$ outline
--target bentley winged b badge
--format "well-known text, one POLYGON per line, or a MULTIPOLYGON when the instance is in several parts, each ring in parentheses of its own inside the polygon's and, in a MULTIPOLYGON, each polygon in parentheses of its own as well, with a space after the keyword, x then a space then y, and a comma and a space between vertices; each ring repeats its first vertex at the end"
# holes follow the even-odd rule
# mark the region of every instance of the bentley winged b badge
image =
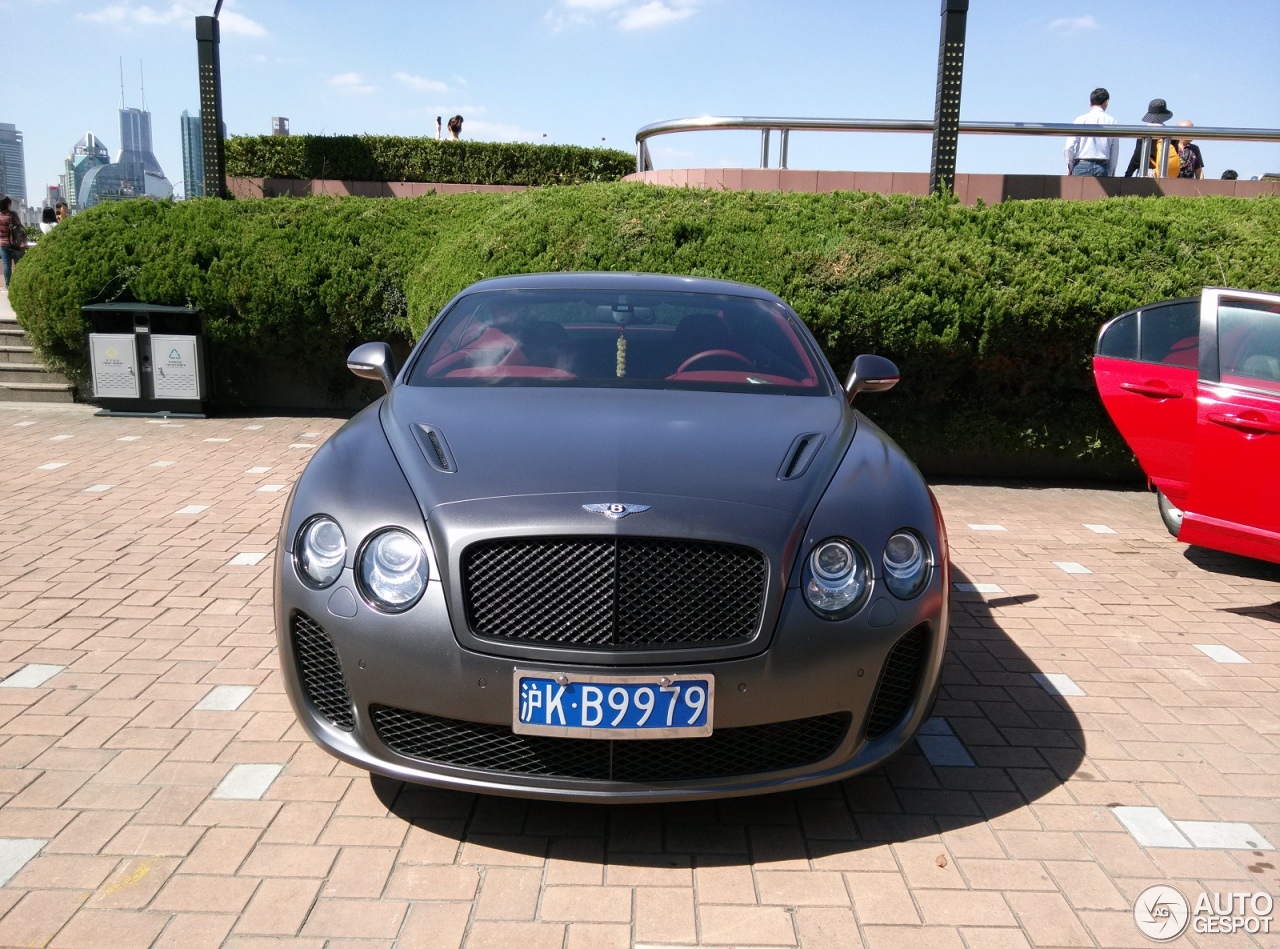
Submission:
POLYGON ((640 513, 650 509, 650 505, 628 504, 614 502, 606 504, 584 504, 583 508, 588 511, 602 514, 612 519, 619 519, 633 513, 640 513))

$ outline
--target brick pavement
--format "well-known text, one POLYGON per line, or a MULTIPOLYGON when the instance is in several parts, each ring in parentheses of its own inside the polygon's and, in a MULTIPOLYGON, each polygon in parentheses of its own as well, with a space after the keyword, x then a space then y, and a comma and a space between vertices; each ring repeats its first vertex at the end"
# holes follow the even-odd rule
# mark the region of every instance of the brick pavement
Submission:
MULTIPOLYGON (((1132 899, 1151 883, 1174 883, 1185 893, 1262 890, 1280 896, 1280 702, 1277 697, 1280 568, 1182 548, 1165 535, 1150 497, 1140 492, 944 485, 937 488, 950 528, 958 591, 944 688, 926 737, 887 767, 854 781, 795 794, 692 805, 603 808, 478 797, 375 780, 312 747, 293 720, 276 668, 269 600, 274 535, 288 486, 337 420, 293 418, 156 421, 95 418, 85 407, 0 406, 0 880, 0 946, 489 947, 729 946, 882 947, 1149 946, 1131 918, 1132 899)), ((1280 945, 1280 936, 1185 935, 1170 946, 1280 945)))

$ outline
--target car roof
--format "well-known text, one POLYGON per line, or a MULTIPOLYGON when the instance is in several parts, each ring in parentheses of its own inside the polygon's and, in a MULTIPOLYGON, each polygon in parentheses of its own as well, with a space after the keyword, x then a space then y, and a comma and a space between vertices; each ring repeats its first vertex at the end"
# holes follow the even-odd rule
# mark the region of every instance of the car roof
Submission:
POLYGON ((743 296, 782 303, 781 299, 774 294, 757 286, 720 279, 662 274, 625 272, 565 272, 524 274, 490 278, 477 282, 463 291, 464 295, 472 292, 496 290, 515 290, 582 289, 635 292, 652 291, 685 292, 743 296))

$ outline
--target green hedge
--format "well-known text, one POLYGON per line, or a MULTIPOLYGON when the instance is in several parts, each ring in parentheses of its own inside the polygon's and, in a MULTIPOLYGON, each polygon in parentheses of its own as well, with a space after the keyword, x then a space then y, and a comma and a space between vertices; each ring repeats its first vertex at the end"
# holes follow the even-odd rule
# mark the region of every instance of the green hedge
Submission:
POLYGON ((1094 202, 1030 201, 968 209, 948 200, 868 195, 717 192, 610 183, 500 195, 468 194, 396 200, 310 198, 285 201, 124 202, 95 208, 59 226, 26 257, 15 278, 10 300, 43 354, 80 379, 86 370, 80 304, 117 299, 201 306, 224 374, 223 402, 254 401, 233 371, 260 373, 262 365, 295 365, 339 395, 350 385, 341 357, 360 340, 387 338, 407 345, 454 293, 482 277, 531 271, 626 270, 697 274, 759 284, 781 295, 808 322, 841 377, 858 352, 878 352, 897 361, 905 378, 892 394, 864 399, 860 405, 935 471, 999 457, 1004 471, 1033 470, 1039 463, 1082 463, 1079 472, 1133 470, 1131 459, 1097 400, 1088 366, 1093 340, 1100 323, 1129 307, 1218 285, 1280 291, 1280 198, 1112 199, 1094 202))
POLYGON ((228 176, 245 177, 526 185, 576 184, 617 180, 635 170, 635 155, 613 149, 558 145, 438 140, 418 137, 353 135, 325 136, 302 135, 234 137, 226 142, 226 167, 228 176))

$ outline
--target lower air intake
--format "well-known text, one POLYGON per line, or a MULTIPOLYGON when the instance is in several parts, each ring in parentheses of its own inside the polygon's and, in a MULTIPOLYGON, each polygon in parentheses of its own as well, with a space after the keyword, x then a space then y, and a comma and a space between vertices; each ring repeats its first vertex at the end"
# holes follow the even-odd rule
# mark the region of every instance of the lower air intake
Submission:
POLYGON ((342 672, 338 656, 330 638, 320 625, 305 614, 295 613, 291 623, 292 643, 304 692, 315 711, 336 727, 349 731, 353 730, 354 722, 352 705, 342 672))
POLYGON ((762 725, 720 730, 705 738, 670 740, 634 740, 620 741, 564 738, 515 734, 506 726, 465 722, 382 706, 372 706, 370 710, 377 734, 388 747, 399 754, 437 764, 525 775, 639 783, 707 779, 773 772, 818 763, 835 752, 849 728, 850 715, 843 713, 762 725))
POLYGON ((918 693, 928 655, 929 639, 928 627, 923 624, 910 630, 894 645, 887 658, 878 683, 868 719, 866 738, 873 739, 882 736, 898 724, 907 712, 918 693))

